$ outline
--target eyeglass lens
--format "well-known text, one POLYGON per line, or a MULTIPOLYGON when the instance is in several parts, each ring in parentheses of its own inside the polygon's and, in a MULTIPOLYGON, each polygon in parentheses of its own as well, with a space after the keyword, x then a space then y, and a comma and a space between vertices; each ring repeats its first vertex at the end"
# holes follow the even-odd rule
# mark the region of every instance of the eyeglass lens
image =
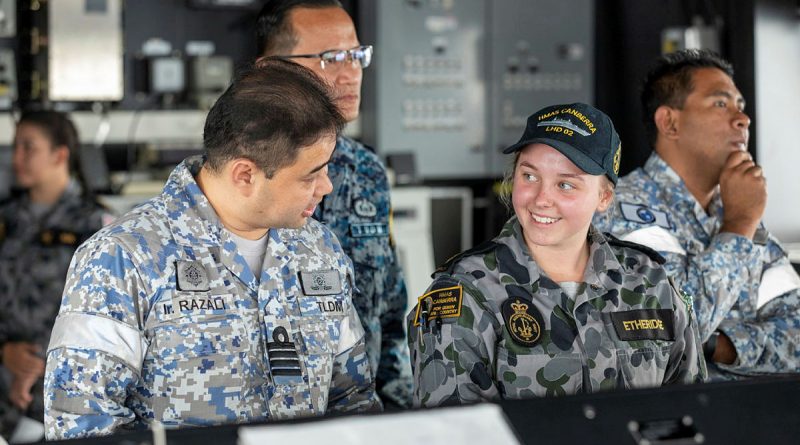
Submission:
POLYGON ((321 54, 321 63, 323 70, 326 64, 333 64, 335 65, 345 61, 358 62, 361 68, 367 68, 371 62, 372 48, 368 46, 362 46, 362 47, 346 50, 338 50, 328 51, 321 54))

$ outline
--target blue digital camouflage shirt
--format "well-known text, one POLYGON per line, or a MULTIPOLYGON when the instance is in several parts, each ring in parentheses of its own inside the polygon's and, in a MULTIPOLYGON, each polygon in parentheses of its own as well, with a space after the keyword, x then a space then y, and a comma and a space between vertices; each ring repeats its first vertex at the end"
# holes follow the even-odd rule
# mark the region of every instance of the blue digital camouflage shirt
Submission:
POLYGON ((694 296, 694 304, 702 340, 706 341, 715 330, 721 331, 731 339, 739 357, 732 365, 708 366, 712 378, 735 378, 739 376, 794 372, 800 371, 800 281, 778 241, 761 226, 752 241, 745 236, 720 231, 723 209, 718 191, 705 211, 689 191, 679 176, 654 152, 643 167, 620 179, 616 188, 615 204, 605 213, 597 215, 594 222, 601 230, 608 231, 622 238, 650 246, 667 258, 667 268, 684 291, 694 296))
POLYGON ((50 341, 45 382, 45 426, 48 439, 108 434, 123 428, 140 428, 157 419, 167 426, 203 425, 320 415, 327 412, 380 409, 364 345, 363 330, 352 303, 352 267, 331 231, 311 218, 303 228, 270 230, 266 253, 258 281, 193 178, 203 164, 200 156, 187 159, 173 171, 161 195, 138 207, 96 234, 78 249, 71 264, 61 306, 50 341))
POLYGON ((356 308, 364 326, 367 351, 376 380, 377 390, 384 402, 405 407, 410 406, 412 380, 403 326, 407 303, 407 293, 401 269, 390 238, 390 192, 385 169, 378 156, 362 144, 346 137, 339 137, 333 157, 329 165, 329 174, 334 190, 325 197, 314 216, 329 227, 338 236, 344 250, 354 262, 357 291, 353 297, 356 308))

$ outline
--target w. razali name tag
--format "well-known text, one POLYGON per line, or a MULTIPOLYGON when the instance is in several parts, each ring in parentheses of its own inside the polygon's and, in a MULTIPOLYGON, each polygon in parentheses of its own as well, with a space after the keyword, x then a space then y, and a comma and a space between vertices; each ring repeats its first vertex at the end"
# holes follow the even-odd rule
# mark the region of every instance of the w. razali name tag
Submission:
POLYGON ((620 340, 626 341, 647 340, 665 340, 672 341, 675 339, 674 326, 674 311, 671 309, 642 309, 611 313, 610 315, 613 325, 620 340))

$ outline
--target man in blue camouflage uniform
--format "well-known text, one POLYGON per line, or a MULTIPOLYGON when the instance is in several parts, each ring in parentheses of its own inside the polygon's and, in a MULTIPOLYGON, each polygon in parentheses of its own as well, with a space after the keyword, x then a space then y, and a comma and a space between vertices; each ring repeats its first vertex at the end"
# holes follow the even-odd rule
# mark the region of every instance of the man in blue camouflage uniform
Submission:
POLYGON ((708 51, 688 50, 662 57, 646 78, 642 95, 644 118, 655 149, 645 165, 619 180, 615 207, 595 219, 596 225, 625 239, 650 246, 666 257, 669 272, 688 294, 692 295, 711 377, 715 379, 732 379, 748 376, 798 372, 800 367, 800 280, 776 238, 767 232, 760 220, 766 204, 766 185, 762 171, 747 151, 750 119, 744 112, 744 100, 733 82, 731 65, 708 51))
POLYGON ((434 281, 408 316, 409 345, 415 380, 414 405, 429 406, 490 400, 553 396, 703 381, 706 372, 690 306, 667 275, 661 256, 649 248, 603 235, 590 225, 593 213, 611 204, 613 183, 617 178, 621 147, 610 120, 602 112, 582 103, 547 107, 531 116, 521 141, 506 149, 504 153, 518 152, 510 178, 515 213, 495 239, 454 257, 434 274, 434 281))
MULTIPOLYGON (((354 262, 357 291, 354 295, 354 301, 364 327, 368 354, 379 394, 387 407, 409 407, 411 399, 411 377, 403 324, 407 303, 406 287, 390 235, 390 193, 385 168, 376 153, 370 148, 348 137, 340 136, 328 170, 334 189, 318 207, 314 217, 329 227, 338 237, 344 250, 354 262)), ((358 117, 361 91, 362 69, 368 67, 372 54, 372 47, 359 44, 352 20, 336 0, 278 0, 266 2, 260 14, 257 24, 259 52, 263 56, 280 56, 301 63, 334 86, 338 107, 349 123, 358 117)))
POLYGON ((35 426, 39 438, 43 437, 42 427, 44 408, 43 392, 44 358, 54 320, 57 315, 64 287, 64 281, 71 258, 79 245, 113 218, 86 188, 80 170, 69 167, 78 165, 80 142, 74 125, 64 113, 47 110, 24 112, 17 125, 14 141, 14 174, 17 185, 25 191, 0 204, 0 327, 0 411, 1 415, 0 434, 9 439, 19 440, 29 424, 35 426))
POLYGON ((309 218, 324 194, 331 190, 326 167, 333 152, 336 134, 344 123, 324 84, 311 71, 284 60, 267 60, 259 68, 243 73, 210 109, 204 132, 205 157, 189 157, 174 170, 160 195, 129 213, 82 245, 74 257, 48 351, 45 386, 47 438, 69 438, 113 433, 123 428, 142 428, 155 420, 172 427, 293 418, 348 411, 379 410, 360 321, 351 301, 353 268, 330 229, 309 218))

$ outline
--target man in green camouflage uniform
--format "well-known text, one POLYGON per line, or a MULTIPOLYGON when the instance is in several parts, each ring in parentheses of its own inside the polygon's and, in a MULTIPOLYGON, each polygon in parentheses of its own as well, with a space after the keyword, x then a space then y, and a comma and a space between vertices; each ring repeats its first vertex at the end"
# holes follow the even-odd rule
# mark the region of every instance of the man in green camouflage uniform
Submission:
MULTIPOLYGON (((671 383, 701 382, 706 374, 688 298, 680 295, 662 267, 663 259, 651 249, 601 234, 590 226, 587 233, 588 257, 582 281, 559 283, 550 278, 532 257, 518 215, 509 220, 498 237, 450 260, 434 274, 434 282, 408 317, 409 344, 415 380, 414 404, 425 406, 504 399, 586 393, 619 388, 648 387, 671 383)), ((535 143, 544 143, 560 151, 585 172, 595 175, 598 168, 614 183, 618 176, 619 140, 607 116, 583 103, 546 108, 530 118, 523 139, 505 152, 515 152, 535 143), (577 143, 566 136, 541 135, 545 127, 536 123, 555 109, 561 121, 549 125, 580 129, 586 126, 576 115, 589 116, 597 130, 577 143), (584 153, 576 160, 563 148, 565 143, 584 153), (595 162, 593 171, 584 162, 595 162)))

